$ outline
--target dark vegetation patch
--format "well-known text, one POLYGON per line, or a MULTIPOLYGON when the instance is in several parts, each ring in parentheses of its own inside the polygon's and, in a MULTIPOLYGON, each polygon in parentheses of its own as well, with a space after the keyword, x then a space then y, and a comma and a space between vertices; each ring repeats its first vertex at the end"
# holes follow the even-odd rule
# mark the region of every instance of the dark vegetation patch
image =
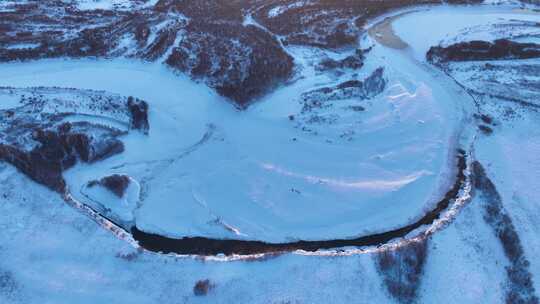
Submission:
POLYGON ((77 160, 88 163, 95 162, 119 153, 123 152, 124 148, 123 143, 115 138, 113 134, 99 138, 95 138, 83 133, 71 131, 71 123, 65 123, 56 129, 37 129, 32 133, 33 139, 39 143, 36 147, 29 151, 7 144, 0 144, 0 160, 6 161, 14 166, 23 173, 38 183, 46 186, 52 190, 61 193, 65 191, 66 185, 62 175, 63 171, 68 169, 74 166, 77 160))
POLYGON ((323 106, 325 101, 332 100, 339 100, 352 98, 362 100, 371 98, 381 93, 385 89, 387 81, 384 77, 384 68, 379 67, 369 76, 362 81, 360 80, 349 80, 332 87, 326 87, 303 93, 302 97, 304 105, 302 112, 310 111, 313 108, 319 108, 323 106))
POLYGON ((179 23, 170 27, 166 27, 162 29, 157 32, 155 40, 150 43, 146 48, 143 55, 144 59, 150 61, 154 61, 163 56, 164 56, 167 51, 170 47, 173 47, 179 31, 182 29, 183 24, 179 23))
POLYGON ((149 128, 148 113, 148 104, 144 101, 130 96, 127 101, 127 105, 131 115, 131 128, 143 131, 144 133, 148 133, 149 128))
MULTIPOLYGON (((125 56, 144 60, 161 62, 196 79, 204 81, 220 94, 233 100, 239 107, 244 108, 253 100, 290 78, 293 72, 294 64, 292 59, 283 48, 281 44, 295 44, 336 49, 354 46, 366 20, 396 8, 412 5, 449 2, 478 3, 480 0, 458 1, 426 0, 351 0, 335 1, 323 0, 307 1, 300 6, 294 5, 297 0, 207 0, 160 0, 152 7, 138 6, 131 10, 78 10, 75 5, 55 0, 29 0, 24 4, 7 4, 0 13, 0 62, 64 57, 77 58, 109 58, 125 56), (247 14, 252 14, 255 20, 267 29, 244 23, 247 14), (269 16, 269 12, 282 7, 286 8, 275 16, 269 16), (128 48, 122 43, 131 38, 133 42, 128 48)), ((359 56, 353 56, 340 62, 326 61, 320 66, 328 68, 359 68, 363 64, 359 56)))
POLYGON ((206 280, 201 280, 197 281, 193 288, 193 291, 194 295, 199 296, 206 296, 213 287, 214 289, 214 284, 211 283, 209 279, 204 279, 206 280))
POLYGON ((483 122, 487 124, 493 124, 493 118, 491 116, 484 114, 483 113, 480 117, 483 122))
POLYGON ((114 95, 108 95, 103 92, 86 91, 80 92, 73 89, 47 88, 15 89, 11 88, 0 88, 2 94, 13 94, 20 97, 20 105, 12 109, 0 110, 0 160, 11 164, 34 181, 45 186, 54 191, 64 193, 66 189, 63 172, 72 167, 78 162, 93 163, 123 152, 125 147, 118 137, 127 133, 115 128, 83 121, 71 122, 64 122, 66 118, 73 114, 77 109, 81 109, 83 113, 93 113, 97 116, 103 115, 108 118, 117 119, 119 123, 130 124, 133 129, 141 129, 144 133, 148 128, 148 105, 143 101, 131 97, 127 99, 114 95), (61 98, 51 97, 60 92, 69 93, 73 100, 65 100, 61 98))
POLYGON ((349 106, 350 109, 356 112, 360 112, 365 111, 365 108, 363 106, 359 106, 355 105, 356 106, 349 106))
POLYGON ((413 241, 403 246, 393 249, 388 249, 381 252, 376 255, 376 262, 379 272, 383 278, 383 282, 389 294, 401 303, 414 303, 417 297, 417 293, 421 280, 428 250, 427 243, 427 239, 419 241, 413 241))
POLYGON ((141 231, 136 226, 132 227, 131 232, 135 240, 137 240, 140 246, 148 250, 156 252, 201 255, 216 255, 220 254, 229 255, 235 254, 246 255, 265 253, 277 253, 298 250, 313 251, 336 248, 374 246, 385 244, 395 239, 404 237, 420 227, 432 224, 435 220, 440 218, 441 214, 458 196, 460 191, 466 182, 465 170, 466 166, 465 151, 459 150, 457 154, 457 174, 454 185, 437 204, 434 209, 428 212, 416 222, 395 230, 349 239, 342 239, 318 241, 299 241, 287 243, 268 243, 260 241, 251 241, 228 239, 214 239, 202 237, 186 237, 177 239, 141 231))
POLYGON ((97 185, 101 185, 114 194, 118 197, 121 198, 124 196, 125 192, 129 185, 130 181, 129 177, 125 175, 113 174, 115 175, 108 176, 103 178, 98 181, 92 181, 88 183, 88 187, 93 187, 97 185))
MULTIPOLYGON (((437 47, 431 49, 432 63, 442 70, 456 81, 473 96, 477 103, 486 101, 509 102, 513 103, 529 110, 538 111, 540 107, 539 103, 540 81, 535 77, 540 74, 540 65, 534 60, 520 60, 516 57, 519 52, 511 47, 500 46, 498 55, 490 50, 477 49, 478 55, 472 52, 461 49, 451 56, 466 56, 456 61, 446 61, 451 48, 457 48, 461 44, 454 44, 447 48, 437 47), (467 75, 464 79, 457 81, 458 75, 467 75), (445 59, 440 59, 436 53, 441 53, 445 59), (508 53, 501 57, 501 53, 508 53), (494 59, 485 59, 489 57, 494 59)), ((476 115, 476 119, 489 126, 496 125, 488 115, 476 115)), ((533 52, 540 54, 540 44, 536 44, 536 49, 525 49, 526 59, 533 52)), ((478 42, 482 45, 492 45, 497 42, 478 42)), ((465 44, 474 42, 466 42, 465 44)))
POLYGON ((486 135, 491 135, 493 133, 493 129, 491 127, 484 125, 479 125, 478 127, 480 131, 486 135))
POLYGON ((473 163, 474 184, 477 195, 483 200, 484 213, 483 217, 487 224, 492 228, 495 235, 498 239, 510 264, 506 268, 507 277, 506 296, 505 300, 507 304, 539 304, 539 299, 536 295, 535 289, 533 285, 533 278, 529 268, 530 264, 525 255, 520 239, 513 222, 504 207, 501 197, 492 181, 488 177, 482 165, 478 162, 473 163))
POLYGON ((494 60, 521 59, 540 58, 540 45, 533 43, 522 43, 513 41, 506 39, 498 39, 493 42, 485 41, 479 41, 461 42, 445 47, 439 46, 431 47, 426 56, 428 60, 433 63, 442 63, 454 61, 471 61, 494 60))
POLYGON ((289 78, 293 69, 293 60, 281 47, 280 43, 269 33, 257 27, 243 24, 243 6, 233 1, 160 0, 154 7, 144 8, 129 11, 109 10, 80 11, 59 1, 30 0, 31 6, 12 6, 13 11, 0 11, 0 61, 27 60, 64 57, 79 58, 85 57, 106 58, 125 56, 151 61, 161 62, 196 79, 201 79, 223 96, 230 98, 243 108, 248 102, 289 78), (128 37, 133 37, 133 44, 126 48, 121 44, 128 37), (30 45, 20 48, 16 45, 30 45))
POLYGON ((136 260, 140 255, 142 253, 142 249, 139 249, 129 252, 126 253, 122 252, 117 253, 115 257, 123 260, 127 262, 131 262, 136 260))
POLYGON ((339 69, 346 69, 357 70, 363 67, 365 58, 365 51, 361 49, 357 49, 354 54, 346 57, 340 60, 336 60, 331 58, 326 58, 321 61, 316 67, 317 70, 322 71, 332 70, 339 69))
POLYGON ((0 269, 0 299, 4 298, 5 299, 9 300, 13 300, 14 298, 17 294, 19 289, 19 285, 15 279, 12 272, 0 269))
MULTIPOLYGON (((305 1, 302 5, 296 5, 298 0, 251 0, 247 6, 254 12, 254 18, 274 33, 282 36, 284 44, 306 45, 324 48, 337 49, 351 46, 357 43, 357 38, 366 22, 371 18, 381 15, 391 10, 413 5, 445 3, 479 3, 483 0, 442 1, 438 0, 365 0, 361 1, 353 0, 342 0, 338 1, 326 0, 305 1)), ((238 0, 235 2, 243 2, 238 0)))
POLYGON ((494 125, 494 121, 492 116, 485 114, 474 114, 474 117, 479 120, 485 124, 490 125, 494 125))

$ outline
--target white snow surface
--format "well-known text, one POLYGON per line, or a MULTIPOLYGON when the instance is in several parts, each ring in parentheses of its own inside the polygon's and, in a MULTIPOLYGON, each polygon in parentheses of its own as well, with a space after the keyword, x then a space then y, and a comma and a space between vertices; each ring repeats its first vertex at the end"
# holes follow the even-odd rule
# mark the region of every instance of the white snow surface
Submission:
POLYGON ((89 201, 90 206, 98 210, 107 217, 115 220, 115 222, 126 223, 132 223, 134 220, 133 212, 136 208, 139 202, 140 192, 140 185, 134 180, 131 179, 126 190, 122 197, 118 197, 112 192, 101 185, 87 186, 81 189, 81 194, 85 196, 89 201))
MULTIPOLYGON (((63 202, 59 196, 29 180, 11 167, 0 163, 0 192, 6 196, 0 202, 0 214, 9 214, 0 221, 0 237, 2 244, 0 251, 0 272, 7 287, 0 289, 0 301, 7 304, 60 303, 162 303, 306 303, 397 303, 386 292, 373 260, 375 254, 335 257, 324 257, 293 255, 284 255, 257 261, 220 262, 178 258, 138 251, 100 227, 87 217, 63 202), (206 297, 193 296, 193 287, 197 281, 208 279, 215 285, 206 297)), ((504 268, 499 267, 504 258, 478 213, 477 204, 471 203, 451 226, 433 237, 430 243, 427 262, 419 292, 419 303, 435 303, 452 299, 465 303, 503 303, 500 296, 504 268)))
POLYGON ((516 9, 516 6, 503 5, 497 6, 484 5, 482 6, 465 6, 461 7, 449 6, 437 6, 410 12, 404 17, 399 18, 393 22, 393 28, 396 34, 404 41, 408 44, 414 55, 418 60, 425 60, 425 55, 431 46, 436 46, 444 42, 447 44, 458 42, 454 39, 461 33, 465 32, 469 33, 465 37, 461 37, 460 41, 481 40, 493 40, 499 38, 495 33, 485 30, 489 28, 494 29, 501 25, 515 22, 515 20, 526 21, 540 22, 540 14, 536 13, 530 13, 516 9))
MULTIPOLYGON (((211 223, 224 223, 235 227, 247 237, 280 240, 289 237, 332 237, 382 229, 401 224, 418 215, 440 192, 425 189, 438 189, 448 172, 448 152, 461 117, 456 100, 466 99, 448 89, 440 80, 449 81, 410 62, 406 55, 376 46, 365 69, 385 63, 389 86, 382 96, 361 104, 368 109, 361 114, 360 134, 351 141, 340 141, 338 135, 347 125, 319 126, 321 136, 306 135, 293 128, 286 117, 300 110, 294 94, 337 80, 321 75, 308 81, 300 80, 275 92, 245 112, 239 112, 204 86, 174 75, 162 67, 129 61, 66 61, 58 60, 0 65, 0 85, 25 86, 61 86, 103 90, 146 99, 150 104, 150 136, 134 133, 124 137, 126 152, 103 162, 89 166, 79 165, 65 175, 74 195, 89 180, 113 173, 127 173, 141 184, 143 204, 135 213, 137 223, 142 229, 176 235, 229 236, 230 232, 211 223)), ((59 196, 34 183, 8 165, 0 164, 0 276, 14 288, 0 289, 0 299, 2 303, 245 303, 395 303, 385 291, 370 254, 332 258, 294 255, 285 255, 258 262, 241 261, 225 263, 184 259, 136 251, 63 202, 59 196), (215 285, 207 297, 194 297, 192 289, 197 280, 207 278, 215 285)), ((418 299, 418 303, 502 303, 506 259, 490 228, 484 223, 478 202, 472 201, 454 222, 432 237, 418 299)), ((538 275, 540 265, 534 257, 540 254, 538 218, 538 181, 540 177, 538 119, 536 114, 498 129, 494 136, 478 141, 477 156, 484 164, 510 210, 531 262, 531 271, 538 275)), ((435 33, 429 40, 417 28, 398 34, 411 45, 417 58, 430 42, 432 46, 444 39, 444 33, 435 33)), ((430 19, 431 10, 397 19, 404 26, 430 19)), ((0 101, 0 109, 18 101, 0 101)), ((341 118, 348 112, 337 112, 341 118)))
MULTIPOLYGON (((458 102, 463 96, 441 84, 434 71, 411 60, 409 54, 375 45, 360 76, 355 76, 350 72, 340 76, 316 73, 308 61, 318 53, 308 48, 293 48, 289 50, 302 69, 302 78, 277 90, 245 111, 238 111, 208 88, 157 65, 127 60, 96 61, 88 60, 46 60, 38 62, 5 64, 1 66, 0 85, 20 87, 31 86, 60 86, 100 90, 146 99, 150 106, 150 135, 132 133, 123 138, 126 152, 96 164, 77 166, 64 174, 75 198, 85 202, 80 190, 90 180, 116 173, 125 173, 141 184, 142 189, 139 206, 134 210, 134 221, 141 230, 172 236, 238 237, 276 242, 300 239, 310 240, 354 237, 401 227, 419 218, 441 198, 454 173, 452 157, 466 105, 458 102), (298 116, 301 110, 300 93, 320 87, 331 86, 354 77, 361 79, 382 64, 389 85, 382 94, 368 101, 348 100, 336 102, 317 115, 331 118, 329 123, 303 124, 313 132, 304 132, 288 119, 289 115, 298 116), (361 105, 367 109, 360 113, 348 110, 349 105, 361 105)), ((488 22, 502 18, 536 18, 529 14, 505 13, 504 9, 487 7, 463 8, 437 7, 406 15, 393 23, 396 33, 412 47, 415 57, 443 39, 445 33, 453 33, 465 27, 488 22), (411 27, 449 18, 455 20, 430 32, 427 38, 424 32, 413 31, 411 27)))
POLYGON ((11 94, 6 94, 1 98, 0 103, 0 109, 2 110, 15 108, 22 105, 20 100, 20 96, 19 95, 11 94))
POLYGON ((136 2, 129 0, 76 0, 76 5, 79 10, 95 10, 100 9, 104 10, 121 9, 127 9, 132 8, 132 2, 136 2))
POLYGON ((131 95, 147 100, 151 108, 149 136, 134 133, 123 138, 126 148, 124 153, 93 165, 79 165, 65 174, 69 186, 77 199, 84 200, 78 193, 80 188, 89 181, 112 173, 125 173, 137 180, 146 191, 135 214, 137 226, 142 229, 173 236, 198 236, 223 237, 230 236, 231 231, 218 223, 234 227, 246 238, 273 241, 296 239, 325 239, 349 237, 401 226, 420 216, 438 198, 432 189, 439 189, 440 173, 447 170, 448 147, 455 125, 455 109, 451 98, 442 88, 431 85, 434 81, 420 76, 419 68, 398 57, 398 62, 385 72, 389 80, 389 89, 379 97, 365 103, 369 105, 366 113, 337 113, 345 117, 332 125, 324 127, 324 134, 317 136, 304 133, 292 127, 287 116, 299 110, 298 96, 303 90, 334 81, 325 76, 310 77, 277 91, 246 111, 239 111, 205 87, 171 73, 162 67, 125 60, 107 61, 65 61, 57 60, 2 65, 1 85, 20 86, 62 86, 103 90, 125 95, 131 95), (354 127, 357 133, 353 141, 341 140, 339 136, 345 127, 354 127))

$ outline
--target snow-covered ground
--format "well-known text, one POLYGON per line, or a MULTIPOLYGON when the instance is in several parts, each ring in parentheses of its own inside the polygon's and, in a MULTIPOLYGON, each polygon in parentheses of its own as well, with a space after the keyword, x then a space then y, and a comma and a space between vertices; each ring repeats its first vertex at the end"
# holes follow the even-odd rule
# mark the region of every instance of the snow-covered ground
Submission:
MULTIPOLYGON (((532 275, 532 286, 538 291, 540 287, 538 276, 540 272, 540 265, 535 257, 539 254, 540 246, 537 236, 540 229, 538 222, 540 197, 537 182, 540 178, 539 161, 538 122, 537 103, 539 82, 537 76, 539 63, 537 59, 521 60, 476 61, 468 62, 451 62, 445 68, 447 73, 474 95, 479 112, 493 119, 493 132, 479 136, 474 145, 475 158, 486 167, 487 174, 492 180, 501 197, 502 205, 507 211, 522 245, 524 254, 530 264, 527 271, 532 275)), ((400 18, 393 24, 397 34, 410 45, 414 55, 421 60, 429 47, 440 44, 444 46, 461 41, 480 40, 490 41, 503 38, 521 42, 535 42, 539 32, 540 14, 536 11, 507 8, 502 9, 489 7, 453 9, 442 7, 429 10, 429 15, 423 12, 411 13, 410 18, 400 18), (406 35, 419 27, 426 27, 436 22, 445 25, 436 28, 424 37, 406 35)), ((485 257, 494 260, 489 262, 483 260, 479 261, 487 266, 484 273, 492 272, 487 267, 494 264, 510 265, 501 253, 501 245, 492 247, 491 253, 481 250, 485 257)), ((498 302, 498 299, 487 300, 501 290, 509 288, 511 278, 504 280, 505 273, 501 272, 492 276, 499 277, 493 291, 483 295, 487 302, 498 302)), ((474 226, 471 222, 471 229, 478 232, 475 238, 482 237, 484 228, 474 226)), ((480 280, 468 273, 467 280, 473 285, 480 280)), ((483 243, 488 244, 498 243, 496 239, 487 240, 483 243)), ((471 205, 482 204, 482 200, 474 199, 471 205)), ((442 232, 434 238, 442 237, 447 232, 442 232)), ((433 264, 433 268, 441 268, 440 264, 433 264)), ((428 274, 425 278, 430 282, 432 277, 428 274)), ((439 297, 438 292, 432 292, 428 293, 439 297)))
POLYGON ((527 21, 539 22, 540 14, 520 10, 513 6, 502 5, 498 6, 482 5, 484 6, 465 6, 461 7, 447 6, 438 6, 427 9, 423 9, 416 11, 412 10, 403 18, 399 18, 393 22, 393 27, 397 35, 407 43, 415 57, 420 61, 425 60, 425 56, 430 47, 438 45, 442 42, 449 43, 458 41, 481 40, 492 40, 497 37, 496 32, 506 30, 507 34, 516 35, 526 33, 527 30, 506 27, 502 26, 514 24, 515 28, 520 22, 527 21))
MULTIPOLYGON (((34 183, 11 168, 2 165, 0 172, 0 189, 7 200, 0 200, 0 212, 11 216, 2 218, 0 233, 2 244, 0 251, 0 276, 3 284, 0 288, 0 300, 4 303, 155 303, 159 302, 182 303, 323 303, 331 302, 395 303, 386 293, 373 262, 373 254, 339 257, 323 257, 292 255, 284 255, 259 261, 242 261, 225 263, 190 259, 180 259, 137 251, 128 244, 118 239, 66 204, 54 193, 34 183), (192 290, 196 281, 209 278, 215 286, 206 297, 195 297, 192 290)), ((430 243, 427 265, 420 289, 420 303, 431 303, 453 299, 462 303, 498 303, 503 269, 495 264, 502 259, 487 227, 483 226, 477 205, 471 203, 451 226, 434 236, 430 243)))
MULTIPOLYGON (((139 7, 151 6, 158 2, 158 0, 71 0, 71 3, 75 5, 79 10, 99 10, 97 9, 106 10, 130 10, 139 7)), ((69 3, 70 0, 65 1, 69 3)))
MULTIPOLYGON (((78 200, 86 201, 80 191, 87 182, 114 173, 127 174, 141 185, 140 201, 132 214, 139 229, 174 236, 199 235, 277 241, 347 237, 399 227, 421 216, 446 191, 454 169, 453 152, 457 146, 467 146, 474 136, 474 156, 486 166, 520 235, 534 275, 540 274, 540 265, 534 258, 540 251, 538 240, 538 150, 538 114, 524 112, 521 118, 500 126, 491 137, 477 137, 471 115, 475 109, 472 99, 442 73, 421 63, 428 48, 467 28, 508 18, 537 21, 539 15, 507 13, 507 8, 458 8, 440 7, 404 15, 393 23, 395 33, 411 48, 397 51, 375 44, 360 75, 332 75, 316 73, 308 63, 314 52, 308 49, 290 49, 298 62, 304 63, 301 78, 271 94, 241 113, 205 86, 172 73, 161 66, 130 61, 56 60, 0 65, 0 86, 57 86, 104 90, 147 100, 150 106, 150 135, 132 133, 123 137, 126 152, 90 166, 81 164, 65 173, 71 191, 78 200), (370 100, 333 101, 315 114, 333 118, 330 124, 303 121, 300 93, 355 78, 362 79, 382 64, 388 83, 385 92, 370 100), (417 28, 436 29, 433 24, 446 24, 427 36, 417 28), (366 111, 351 112, 350 105, 361 105, 366 111)), ((140 251, 103 230, 86 217, 63 203, 60 197, 26 178, 9 166, 0 163, 0 214, 10 214, 0 221, 0 298, 9 303, 78 303, 84 301, 118 303, 176 302, 181 303, 322 303, 331 302, 389 303, 396 301, 387 294, 372 258, 376 253, 338 257, 318 257, 287 254, 253 262, 240 261, 227 263, 178 258, 140 251), (210 279, 213 285, 208 297, 193 297, 193 285, 200 279, 210 279)), ((507 260, 491 228, 483 220, 481 200, 476 197, 447 228, 429 238, 428 254, 419 291, 418 303, 503 303, 507 260)))
MULTIPOLYGON (((305 132, 289 119, 289 115, 298 116, 302 106, 299 95, 306 90, 347 80, 348 74, 337 79, 324 75, 304 75, 304 79, 278 90, 246 111, 239 111, 205 87, 171 73, 163 67, 124 60, 112 61, 69 61, 58 60, 3 65, 0 81, 5 86, 61 86, 102 90, 147 100, 151 108, 149 136, 134 134, 124 136, 125 152, 102 162, 89 165, 79 165, 65 174, 69 187, 76 198, 84 202, 86 197, 79 192, 87 182, 114 173, 127 174, 139 182, 142 188, 141 200, 134 214, 136 224, 142 230, 173 236, 240 237, 270 241, 282 241, 296 239, 326 239, 352 237, 399 227, 409 223, 420 216, 440 198, 448 185, 452 155, 449 151, 461 114, 454 105, 452 97, 429 76, 418 67, 397 55, 392 60, 369 62, 369 66, 387 65, 388 90, 371 100, 341 100, 320 116, 336 117, 333 122, 301 125, 316 132, 305 132), (363 112, 352 111, 344 105, 363 105, 367 110, 363 112)), ((388 56, 384 49, 376 47, 372 56, 388 56)), ((306 67, 305 73, 313 73, 306 67)))
MULTIPOLYGON (((476 154, 478 159, 486 164, 486 170, 500 193, 505 207, 509 212, 524 246, 525 255, 529 258, 531 265, 530 270, 534 277, 534 285, 537 291, 540 290, 540 262, 536 258, 540 252, 540 241, 538 237, 540 230, 538 219, 540 215, 540 188, 538 184, 540 177, 540 135, 539 131, 540 117, 536 111, 519 109, 517 118, 506 120, 498 120, 499 124, 492 135, 481 139, 476 145, 476 154)), ((493 113, 499 111, 497 103, 485 105, 484 109, 493 113)))

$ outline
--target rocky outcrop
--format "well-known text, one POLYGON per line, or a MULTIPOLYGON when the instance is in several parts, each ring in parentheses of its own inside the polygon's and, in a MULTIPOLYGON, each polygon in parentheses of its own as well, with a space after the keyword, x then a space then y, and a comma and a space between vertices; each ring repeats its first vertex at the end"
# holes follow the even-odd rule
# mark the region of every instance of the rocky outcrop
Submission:
POLYGON ((540 58, 540 44, 530 43, 522 43, 513 41, 506 39, 499 39, 492 42, 486 41, 478 41, 462 42, 444 47, 441 46, 431 47, 426 56, 429 61, 435 63, 441 63, 453 61, 475 61, 498 60, 523 59, 540 58))

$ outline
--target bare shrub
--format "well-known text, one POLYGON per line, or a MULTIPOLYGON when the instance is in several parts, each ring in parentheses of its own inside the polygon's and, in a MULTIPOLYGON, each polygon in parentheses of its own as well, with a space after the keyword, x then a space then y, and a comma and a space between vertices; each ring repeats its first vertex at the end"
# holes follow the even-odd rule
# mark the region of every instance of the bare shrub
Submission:
POLYGON ((198 280, 194 286, 193 291, 196 296, 204 296, 208 294, 208 293, 214 286, 210 281, 209 279, 205 279, 205 280, 198 280))
POLYGON ((383 281, 390 295, 402 303, 413 303, 417 296, 417 290, 420 283, 427 254, 427 241, 413 241, 408 244, 395 249, 391 249, 381 252, 376 256, 376 260, 379 272, 383 277, 383 281))
POLYGON ((9 299, 14 297, 18 289, 18 285, 14 278, 12 273, 8 271, 5 271, 0 269, 0 298, 4 297, 9 299))
POLYGON ((473 163, 474 185, 480 198, 484 200, 484 221, 491 227, 502 246, 505 255, 510 263, 506 268, 507 280, 506 303, 511 304, 538 304, 539 300, 535 293, 532 276, 529 270, 530 262, 526 259, 519 235, 510 217, 504 207, 502 199, 495 186, 492 181, 488 178, 484 169, 479 162, 473 163))
POLYGON ((124 253, 118 253, 117 252, 116 257, 126 261, 129 262, 136 260, 139 256, 139 251, 132 251, 134 252, 124 253))

